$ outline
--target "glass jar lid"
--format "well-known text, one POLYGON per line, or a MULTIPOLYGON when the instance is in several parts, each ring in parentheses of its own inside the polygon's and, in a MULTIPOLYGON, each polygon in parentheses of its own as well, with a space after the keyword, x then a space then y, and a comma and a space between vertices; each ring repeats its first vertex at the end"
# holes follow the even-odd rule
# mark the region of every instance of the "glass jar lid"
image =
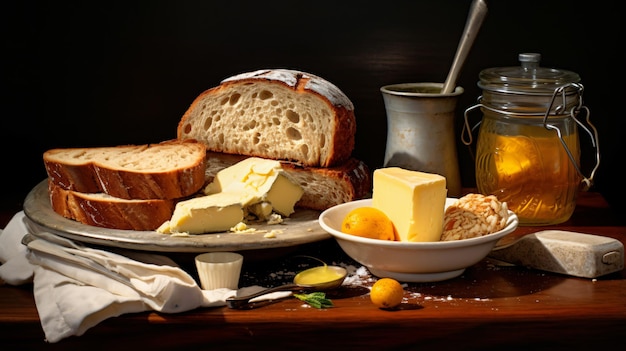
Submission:
MULTIPOLYGON (((556 89, 570 83, 577 83, 581 80, 578 74, 570 71, 550 68, 540 67, 541 54, 537 53, 522 53, 518 55, 521 65, 513 67, 498 67, 485 69, 480 72, 478 86, 484 91, 536 95, 552 95, 556 89)), ((576 93, 576 87, 566 88, 566 94, 576 93)))

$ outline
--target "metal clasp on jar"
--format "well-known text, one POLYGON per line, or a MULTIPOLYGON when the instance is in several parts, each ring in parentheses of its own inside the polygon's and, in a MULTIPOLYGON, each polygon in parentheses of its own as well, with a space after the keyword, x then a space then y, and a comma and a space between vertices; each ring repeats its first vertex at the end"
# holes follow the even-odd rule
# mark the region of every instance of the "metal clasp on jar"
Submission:
MULTIPOLYGON (((550 104, 543 115, 543 124, 544 128, 555 131, 570 160, 582 178, 583 191, 587 191, 593 184, 593 180, 596 172, 600 164, 600 155, 598 134, 597 130, 590 120, 590 111, 582 102, 583 85, 578 83, 569 83, 555 89, 552 96, 550 104), (592 146, 595 150, 595 155, 596 163, 589 177, 585 176, 581 170, 572 153, 563 138, 562 132, 558 126, 549 123, 549 116, 568 114, 590 137, 592 146), (578 105, 574 106, 569 112, 564 111, 566 104, 566 90, 570 87, 575 88, 579 97, 578 101, 578 105), (589 128, 580 121, 577 116, 581 110, 585 111, 586 116, 585 120, 589 128), (554 108, 555 113, 551 114, 552 109, 558 97, 562 98, 562 104, 558 105, 554 108)), ((522 116, 537 117, 541 114, 531 113, 523 113, 499 110, 482 103, 482 96, 479 96, 477 104, 466 109, 464 113, 464 123, 461 135, 461 140, 466 146, 470 146, 473 142, 473 131, 480 126, 481 121, 470 127, 468 116, 471 111, 478 108, 484 108, 498 114, 509 116, 522 116)))
POLYGON ((576 83, 570 83, 556 88, 553 94, 551 102, 546 111, 543 121, 543 125, 546 129, 555 130, 558 136, 560 141, 577 171, 582 177, 582 181, 584 185, 584 190, 588 190, 593 184, 593 179, 600 163, 600 157, 598 133, 597 130, 590 120, 590 111, 587 107, 583 105, 582 95, 584 88, 582 84, 576 83), (579 95, 578 105, 573 107, 569 112, 570 117, 584 130, 585 130, 591 139, 592 145, 595 150, 596 165, 592 170, 589 178, 584 175, 575 161, 574 157, 566 144, 563 138, 561 130, 556 126, 548 123, 550 112, 558 96, 562 96, 563 104, 557 106, 556 111, 564 109, 566 96, 565 91, 570 86, 576 88, 579 95), (586 115, 586 122, 593 131, 593 134, 577 117, 580 110, 584 110, 586 115))

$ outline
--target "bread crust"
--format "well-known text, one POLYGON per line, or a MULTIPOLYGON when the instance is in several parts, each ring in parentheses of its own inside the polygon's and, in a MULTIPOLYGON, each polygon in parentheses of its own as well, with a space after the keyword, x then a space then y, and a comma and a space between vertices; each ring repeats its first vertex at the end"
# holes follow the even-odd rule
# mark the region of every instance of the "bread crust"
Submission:
POLYGON ((152 231, 171 218, 177 200, 164 199, 130 200, 115 198, 99 194, 82 193, 64 189, 56 185, 49 178, 48 185, 48 191, 52 209, 61 216, 88 225, 112 229, 147 231, 152 231))
MULTIPOLYGON (((64 189, 84 193, 105 193, 114 197, 125 199, 175 199, 185 197, 195 193, 203 187, 206 164, 206 150, 204 144, 190 140, 185 141, 171 140, 156 144, 136 145, 126 145, 98 148, 80 148, 54 149, 46 151, 43 155, 44 164, 49 178, 54 184, 64 189), (159 148, 172 147, 181 149, 181 157, 186 157, 188 161, 184 166, 174 167, 165 167, 159 170, 148 170, 130 165, 126 167, 119 167, 105 159, 122 152, 133 153, 141 157, 156 159, 160 157, 159 148), (78 159, 72 156, 83 152, 96 152, 100 153, 98 158, 86 159, 78 159)), ((167 164, 168 160, 164 156, 162 160, 155 160, 167 164)))
MULTIPOLYGON (((306 166, 317 167, 329 167, 342 164, 350 158, 355 144, 356 122, 353 104, 341 90, 331 83, 318 76, 301 71, 280 69, 267 69, 235 75, 222 81, 220 85, 202 92, 192 103, 179 122, 177 129, 177 139, 194 138, 206 144, 209 151, 243 155, 296 162, 306 166), (240 103, 245 106, 238 109, 229 109, 225 107, 216 108, 218 98, 226 100, 228 94, 232 98, 219 104, 226 107, 233 100, 232 95, 237 95, 237 88, 260 82, 269 90, 281 87, 291 92, 289 102, 285 99, 279 100, 286 105, 277 107, 280 111, 274 117, 277 123, 262 122, 258 124, 254 124, 256 110, 247 106, 252 104, 253 98, 249 96, 236 97, 245 101, 240 103), (302 100, 312 98, 325 104, 331 116, 313 113, 309 117, 318 120, 325 127, 329 128, 329 132, 324 132, 312 126, 302 125, 302 129, 319 137, 307 143, 287 142, 274 149, 270 140, 277 139, 276 135, 289 133, 288 128, 289 118, 282 115, 288 103, 306 105, 302 100), (239 119, 235 127, 217 127, 215 122, 228 118, 239 119), (307 152, 299 152, 303 148, 308 148, 311 156, 302 156, 307 152), (216 138, 208 129, 215 129, 216 138), (213 122, 213 112, 217 114, 213 122), (238 140, 231 143, 227 140, 238 140), (330 118, 328 124, 325 118, 330 118)), ((288 140, 287 136, 281 140, 288 140)))

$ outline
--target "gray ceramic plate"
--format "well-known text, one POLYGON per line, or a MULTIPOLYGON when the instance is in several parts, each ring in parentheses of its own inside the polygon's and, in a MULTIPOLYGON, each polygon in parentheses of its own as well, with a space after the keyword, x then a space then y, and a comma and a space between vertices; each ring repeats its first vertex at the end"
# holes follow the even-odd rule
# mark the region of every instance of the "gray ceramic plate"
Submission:
POLYGON ((318 220, 320 212, 311 210, 298 210, 289 218, 285 218, 283 224, 268 225, 264 223, 252 224, 248 226, 256 229, 257 233, 235 233, 229 232, 184 236, 173 236, 150 231, 117 230, 90 226, 62 217, 52 210, 49 200, 46 179, 33 188, 26 198, 24 204, 24 213, 43 230, 72 240, 99 245, 137 250, 163 252, 196 252, 258 250, 291 247, 331 238, 330 234, 323 230, 319 224, 318 220), (265 238, 264 235, 271 230, 282 230, 273 238, 265 238))

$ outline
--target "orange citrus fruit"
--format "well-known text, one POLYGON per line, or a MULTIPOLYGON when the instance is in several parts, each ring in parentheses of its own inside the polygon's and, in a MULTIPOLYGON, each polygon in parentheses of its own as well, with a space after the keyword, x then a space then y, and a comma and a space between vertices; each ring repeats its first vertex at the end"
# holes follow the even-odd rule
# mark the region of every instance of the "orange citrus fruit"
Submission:
POLYGON ((387 309, 395 308, 401 304, 404 294, 404 290, 401 284, 393 278, 383 278, 376 281, 372 287, 370 293, 370 298, 373 304, 380 308, 387 309))
POLYGON ((388 240, 394 241, 396 237, 394 225, 387 215, 379 209, 372 207, 360 207, 352 210, 344 217, 341 227, 341 231, 348 234, 375 239, 388 240))

